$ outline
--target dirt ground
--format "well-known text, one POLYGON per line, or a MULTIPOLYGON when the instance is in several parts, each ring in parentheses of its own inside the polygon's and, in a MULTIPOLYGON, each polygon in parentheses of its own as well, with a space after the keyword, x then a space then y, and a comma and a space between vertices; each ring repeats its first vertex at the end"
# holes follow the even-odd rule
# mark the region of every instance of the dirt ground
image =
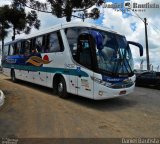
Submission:
POLYGON ((21 82, 15 83, 11 82, 10 79, 1 74, 0 75, 0 88, 4 93, 6 97, 5 103, 0 109, 0 136, 3 137, 13 136, 21 138, 90 138, 110 138, 133 137, 160 137, 160 90, 151 89, 145 88, 141 88, 137 87, 134 93, 130 94, 129 96, 118 98, 100 101, 96 101, 80 97, 73 95, 71 95, 69 99, 65 100, 53 95, 51 89, 50 89, 29 83, 20 81, 21 82))

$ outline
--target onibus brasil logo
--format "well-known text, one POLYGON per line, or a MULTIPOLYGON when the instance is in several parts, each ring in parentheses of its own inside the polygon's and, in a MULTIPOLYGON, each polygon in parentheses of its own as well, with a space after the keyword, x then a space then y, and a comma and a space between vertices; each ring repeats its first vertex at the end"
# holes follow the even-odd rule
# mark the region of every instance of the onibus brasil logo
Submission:
POLYGON ((141 2, 142 3, 138 3, 131 1, 124 1, 124 3, 116 3, 108 2, 104 4, 103 3, 103 8, 111 8, 117 11, 124 11, 129 10, 142 12, 147 10, 148 9, 152 9, 150 8, 155 9, 159 9, 160 7, 160 2, 158 3, 153 3, 149 2, 145 3, 141 2))

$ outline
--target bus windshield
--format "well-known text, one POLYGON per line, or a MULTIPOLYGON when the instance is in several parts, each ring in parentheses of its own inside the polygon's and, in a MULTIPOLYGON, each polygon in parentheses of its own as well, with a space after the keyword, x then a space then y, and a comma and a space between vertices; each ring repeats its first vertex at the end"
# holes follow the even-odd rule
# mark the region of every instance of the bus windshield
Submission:
MULTIPOLYGON (((71 27, 73 28, 69 28, 65 29, 65 30, 69 44, 73 58, 76 60, 77 54, 77 43, 78 37, 82 34, 86 35, 84 34, 92 35, 92 36, 95 41, 95 48, 92 47, 93 45, 89 48, 93 49, 89 52, 92 52, 94 56, 95 61, 97 61, 97 66, 94 64, 95 69, 99 68, 97 70, 101 73, 112 75, 128 75, 126 76, 134 74, 133 73, 133 61, 131 51, 127 41, 125 37, 121 35, 114 33, 97 29, 85 27, 71 27), (98 40, 101 39, 99 44, 98 40)), ((83 59, 80 61, 83 61, 83 65, 81 62, 81 65, 85 66, 87 65, 89 69, 91 67, 91 55, 86 57, 83 54, 83 59), (89 59, 90 61, 88 64, 89 59)), ((85 47, 86 45, 86 40, 85 42, 85 47)))
POLYGON ((97 47, 96 51, 97 57, 98 68, 103 71, 118 75, 122 74, 128 74, 133 72, 133 61, 131 51, 127 42, 124 36, 122 36, 112 33, 104 32, 100 32, 103 36, 103 48, 99 49, 97 47))

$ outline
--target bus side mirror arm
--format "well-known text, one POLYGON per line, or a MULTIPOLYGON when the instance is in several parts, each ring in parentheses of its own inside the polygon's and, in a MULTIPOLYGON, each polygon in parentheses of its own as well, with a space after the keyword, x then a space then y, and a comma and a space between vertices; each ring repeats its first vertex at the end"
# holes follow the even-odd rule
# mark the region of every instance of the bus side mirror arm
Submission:
POLYGON ((128 45, 129 44, 139 47, 140 56, 143 56, 143 46, 140 44, 132 41, 128 41, 128 45))

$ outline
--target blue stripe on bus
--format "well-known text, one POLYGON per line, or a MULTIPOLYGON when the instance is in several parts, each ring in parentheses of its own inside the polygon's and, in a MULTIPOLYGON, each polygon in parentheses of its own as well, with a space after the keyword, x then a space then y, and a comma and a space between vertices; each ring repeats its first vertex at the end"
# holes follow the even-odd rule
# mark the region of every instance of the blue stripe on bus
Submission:
POLYGON ((86 72, 82 71, 77 71, 77 69, 73 69, 59 68, 42 67, 28 66, 17 65, 11 64, 3 64, 3 67, 6 68, 12 68, 20 70, 30 71, 34 71, 34 72, 38 71, 43 72, 58 73, 64 74, 67 75, 79 76, 80 75, 83 77, 89 77, 89 76, 86 72))

